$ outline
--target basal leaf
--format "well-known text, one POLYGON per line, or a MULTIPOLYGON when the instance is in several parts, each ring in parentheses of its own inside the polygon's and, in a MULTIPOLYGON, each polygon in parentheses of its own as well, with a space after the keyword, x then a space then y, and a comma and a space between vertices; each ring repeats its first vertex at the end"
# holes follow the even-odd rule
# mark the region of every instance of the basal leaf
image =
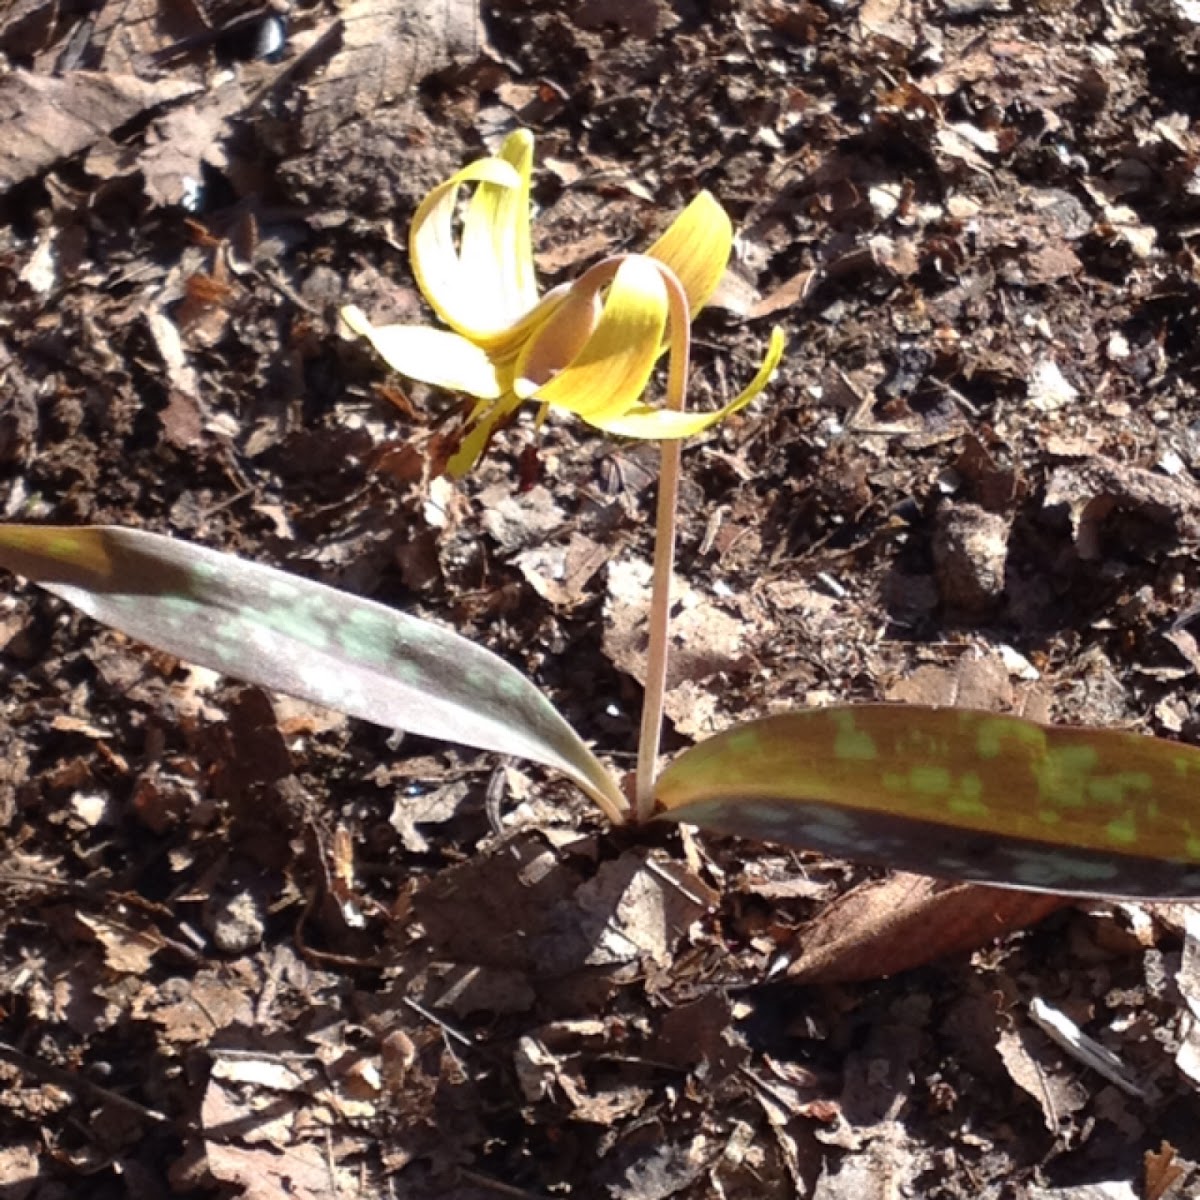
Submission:
POLYGON ((559 713, 528 679, 495 655, 451 631, 304 578, 175 539, 117 527, 51 527, 0 524, 0 566, 26 576, 98 620, 159 649, 241 680, 296 696, 381 725, 478 748, 519 756, 557 768, 588 792, 614 821, 622 821, 627 806, 614 780, 559 713))
POLYGON ((771 717, 731 729, 683 753, 662 775, 654 792, 660 816, 710 829, 943 877, 1069 894, 1156 897, 1200 896, 1200 748, 1120 731, 1044 726, 1014 717, 952 708, 864 705, 813 710, 771 717))

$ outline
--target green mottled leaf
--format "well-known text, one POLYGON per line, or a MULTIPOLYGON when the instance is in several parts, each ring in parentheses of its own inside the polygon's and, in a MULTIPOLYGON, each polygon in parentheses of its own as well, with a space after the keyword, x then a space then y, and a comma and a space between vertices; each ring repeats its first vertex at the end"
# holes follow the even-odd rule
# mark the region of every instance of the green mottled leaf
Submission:
POLYGON ((1120 731, 1044 726, 1010 716, 947 708, 865 705, 783 714, 733 728, 683 753, 661 776, 654 792, 660 816, 711 829, 944 877, 1068 894, 1157 897, 1200 895, 1200 748, 1120 731))
POLYGON ((614 780, 559 713, 528 679, 495 655, 451 631, 301 577, 167 537, 116 527, 49 527, 0 524, 0 566, 26 576, 98 620, 155 647, 240 680, 296 696, 381 725, 478 748, 519 756, 557 768, 576 782, 618 823, 628 808, 614 780))

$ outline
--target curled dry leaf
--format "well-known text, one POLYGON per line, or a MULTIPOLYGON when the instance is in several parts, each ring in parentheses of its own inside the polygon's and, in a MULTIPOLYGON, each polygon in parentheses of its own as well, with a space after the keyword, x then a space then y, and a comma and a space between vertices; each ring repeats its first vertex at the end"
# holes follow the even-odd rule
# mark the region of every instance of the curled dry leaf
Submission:
POLYGON ((1071 901, 1059 896, 1014 892, 987 886, 945 883, 922 876, 899 873, 884 880, 862 884, 830 904, 802 931, 802 953, 787 970, 790 978, 803 983, 840 983, 881 978, 952 955, 980 948, 1007 932, 1034 924, 1071 901))

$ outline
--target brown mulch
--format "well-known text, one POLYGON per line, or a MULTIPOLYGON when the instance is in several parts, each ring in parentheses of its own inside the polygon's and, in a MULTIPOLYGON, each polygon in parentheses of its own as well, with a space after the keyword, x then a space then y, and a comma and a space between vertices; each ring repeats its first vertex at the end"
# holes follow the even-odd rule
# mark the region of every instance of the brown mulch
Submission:
MULTIPOLYGON (((270 562, 455 626, 525 669, 618 771, 632 765, 655 454, 554 417, 539 435, 525 413, 465 482, 433 478, 463 404, 387 374, 336 326, 337 307, 353 301, 377 319, 427 320, 406 261, 406 225, 428 188, 523 124, 537 133, 537 250, 542 279, 558 283, 607 251, 644 246, 701 187, 717 194, 739 226, 736 262, 696 329, 694 403, 728 399, 754 371, 774 322, 790 339, 784 366, 765 399, 686 448, 680 568, 686 634, 669 711, 668 752, 744 716, 845 699, 956 703, 1195 740, 1200 442, 1197 235, 1200 231, 1200 11, 1195 4, 734 0, 501 0, 477 13, 465 0, 319 0, 287 10, 149 0, 67 5, 22 0, 0 12, 0 494, 7 519, 135 524, 270 562)), ((0 597, 0 1197, 495 1197, 1152 1200, 1200 1193, 1200 944, 1193 906, 995 901, 800 853, 666 829, 612 831, 563 783, 530 768, 361 725, 152 654, 9 578, 0 597), (1079 1031, 1116 1056, 1105 1076, 1070 1043, 1079 1031)))

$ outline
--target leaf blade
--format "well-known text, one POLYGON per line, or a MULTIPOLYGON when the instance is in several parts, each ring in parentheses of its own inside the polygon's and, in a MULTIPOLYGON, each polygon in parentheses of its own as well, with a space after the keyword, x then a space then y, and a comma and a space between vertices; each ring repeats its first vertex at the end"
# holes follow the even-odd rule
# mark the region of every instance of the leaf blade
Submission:
POLYGON ((381 725, 499 753, 512 754, 554 767, 579 784, 615 822, 623 822, 627 806, 614 780, 561 715, 529 680, 499 657, 454 632, 305 578, 180 540, 115 526, 75 527, 0 525, 0 566, 26 576, 94 618, 158 649, 251 683, 305 699, 381 725))
POLYGON ((1036 891, 1105 896, 1173 897, 1200 894, 1200 748, 1120 731, 1043 726, 1015 717, 959 709, 863 704, 783 714, 734 728, 685 752, 660 776, 655 794, 660 816, 724 832, 773 840, 925 874, 1036 891))

